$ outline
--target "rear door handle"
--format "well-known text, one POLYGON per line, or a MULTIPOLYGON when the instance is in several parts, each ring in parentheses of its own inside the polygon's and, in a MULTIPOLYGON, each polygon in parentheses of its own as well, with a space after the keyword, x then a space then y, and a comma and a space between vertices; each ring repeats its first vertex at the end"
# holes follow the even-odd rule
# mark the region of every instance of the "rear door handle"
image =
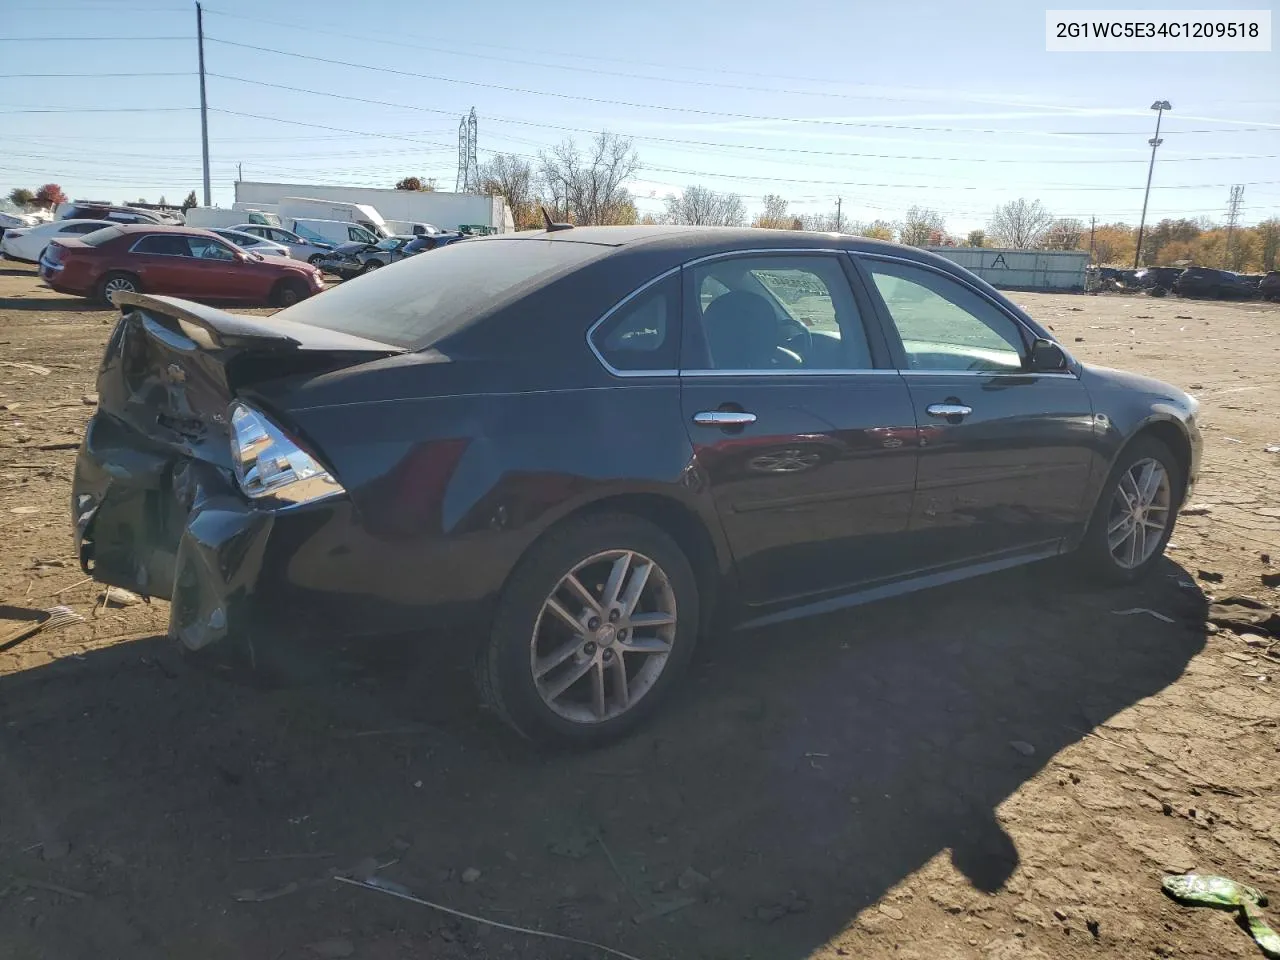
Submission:
POLYGON ((692 418, 694 423, 699 426, 722 427, 742 426, 755 423, 757 419, 755 414, 743 411, 734 411, 716 410, 695 413, 692 418))
POLYGON ((970 406, 957 403, 937 403, 927 406, 927 413, 932 417, 948 419, 953 418, 964 418, 973 412, 970 406))

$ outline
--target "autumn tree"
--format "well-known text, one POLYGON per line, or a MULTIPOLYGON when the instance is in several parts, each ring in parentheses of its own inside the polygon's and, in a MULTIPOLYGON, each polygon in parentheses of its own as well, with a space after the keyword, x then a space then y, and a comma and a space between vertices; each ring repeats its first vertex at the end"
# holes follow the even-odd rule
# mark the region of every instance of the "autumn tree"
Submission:
POLYGON ((25 208, 31 205, 35 202, 36 196, 31 190, 24 188, 14 188, 9 193, 8 198, 12 203, 21 208, 25 208))
POLYGON ((405 191, 420 192, 422 189, 422 183, 421 179, 415 176, 408 176, 401 179, 395 183, 394 189, 405 191))
POLYGON ((988 225, 987 232, 999 246, 1020 249, 1030 249, 1039 245, 1053 218, 1039 200, 1031 201, 1021 198, 997 207, 988 225))
POLYGON ((1079 249, 1084 235, 1084 225, 1081 220, 1072 218, 1060 218, 1053 221, 1046 230, 1043 241, 1045 248, 1051 250, 1074 250, 1079 249))
POLYGON ((791 229, 795 218, 787 214, 788 202, 779 195, 770 194, 763 197, 764 209, 752 222, 752 227, 770 229, 791 229))
POLYGON ((1277 260, 1280 253, 1280 218, 1274 217, 1259 223, 1254 229, 1258 239, 1258 251, 1261 270, 1268 272, 1277 269, 1277 260))
POLYGON ((706 226, 742 226, 746 221, 745 205, 739 195, 727 192, 721 193, 699 185, 690 185, 679 195, 670 195, 665 199, 666 209, 665 219, 667 223, 706 226))
POLYGON ((498 153, 480 167, 479 174, 481 192, 504 197, 510 209, 517 229, 528 229, 541 225, 541 216, 534 202, 534 170, 530 162, 513 154, 498 153))
POLYGON ((584 151, 570 138, 539 154, 537 175, 543 196, 555 210, 564 212, 571 221, 583 225, 612 224, 622 222, 635 222, 636 208, 623 184, 633 177, 640 163, 631 139, 607 132, 602 132, 591 139, 584 151))
POLYGON ((981 229, 973 229, 967 235, 965 245, 969 247, 973 247, 980 248, 984 245, 986 237, 985 231, 981 229))
POLYGON ((913 205, 907 212, 898 229, 900 243, 913 246, 922 247, 940 241, 945 231, 945 223, 941 214, 934 210, 913 205))
POLYGON ((35 192, 34 202, 38 205, 50 209, 67 202, 67 198, 61 187, 54 183, 49 183, 42 186, 35 192))
POLYGON ((886 241, 893 241, 895 237, 894 225, 884 220, 875 220, 868 224, 859 225, 853 232, 859 236, 886 241))
POLYGON ((182 211, 184 212, 199 205, 195 191, 193 190, 188 193, 181 206, 182 211))
POLYGON ((1094 231, 1093 247, 1094 251, 1093 262, 1100 265, 1113 264, 1122 264, 1127 265, 1132 263, 1136 237, 1133 229, 1124 223, 1099 224, 1094 231))

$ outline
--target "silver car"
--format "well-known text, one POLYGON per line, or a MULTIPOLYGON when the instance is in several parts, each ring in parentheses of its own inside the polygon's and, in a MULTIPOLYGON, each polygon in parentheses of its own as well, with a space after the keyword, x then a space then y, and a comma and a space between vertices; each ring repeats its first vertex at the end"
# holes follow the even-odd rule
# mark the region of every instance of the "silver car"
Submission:
POLYGON ((237 225, 231 229, 256 236, 282 245, 288 248, 293 258, 306 261, 315 265, 318 261, 332 255, 333 245, 320 241, 309 240, 289 230, 269 225, 246 223, 237 225))
POLYGON ((211 231, 241 249, 246 251, 264 255, 277 256, 289 258, 291 254, 290 249, 286 246, 243 231, 227 228, 211 228, 211 231))

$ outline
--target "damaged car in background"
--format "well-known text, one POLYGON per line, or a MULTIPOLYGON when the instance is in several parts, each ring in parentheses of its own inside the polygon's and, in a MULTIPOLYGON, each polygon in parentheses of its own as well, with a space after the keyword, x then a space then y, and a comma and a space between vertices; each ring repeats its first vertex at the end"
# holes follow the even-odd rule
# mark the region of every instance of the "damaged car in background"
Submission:
POLYGON ((243 656, 256 667, 319 657, 322 636, 414 631, 424 643, 472 643, 478 692, 517 732, 541 740, 588 746, 622 736, 659 709, 688 665, 696 640, 713 622, 752 626, 815 614, 1068 553, 1104 583, 1131 584, 1156 567, 1197 473, 1201 447, 1194 398, 1158 380, 1081 364, 1016 304, 962 267, 923 250, 833 234, 665 227, 572 228, 554 223, 551 230, 471 240, 408 259, 266 318, 236 315, 183 300, 126 291, 99 371, 98 404, 77 457, 71 505, 80 564, 99 581, 170 600, 169 634, 189 650, 243 656))

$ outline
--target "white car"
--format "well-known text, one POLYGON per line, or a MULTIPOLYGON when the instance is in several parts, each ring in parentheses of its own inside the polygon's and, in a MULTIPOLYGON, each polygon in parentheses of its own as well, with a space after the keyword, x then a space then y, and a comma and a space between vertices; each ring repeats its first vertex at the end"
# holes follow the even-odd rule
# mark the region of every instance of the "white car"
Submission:
POLYGON ((52 240, 72 236, 80 236, 114 225, 110 221, 91 219, 73 219, 69 220, 58 220, 32 227, 6 229, 0 242, 0 251, 6 258, 36 263, 52 240))
POLYGON ((309 240, 289 230, 269 225, 250 223, 243 223, 230 228, 236 231, 248 234, 283 245, 289 249, 293 258, 314 264, 332 254, 334 247, 331 243, 309 240))
POLYGON ((259 254, 289 258, 291 254, 290 249, 286 246, 243 231, 225 228, 212 228, 211 231, 242 250, 259 254))

